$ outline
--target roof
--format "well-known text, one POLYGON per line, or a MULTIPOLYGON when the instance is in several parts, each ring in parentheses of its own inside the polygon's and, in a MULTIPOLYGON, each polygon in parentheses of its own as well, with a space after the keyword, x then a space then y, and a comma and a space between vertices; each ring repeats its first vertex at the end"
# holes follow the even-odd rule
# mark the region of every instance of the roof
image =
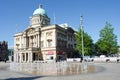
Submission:
POLYGON ((42 5, 38 5, 40 6, 35 10, 34 9, 33 15, 38 15, 47 16, 47 15, 46 11, 42 8, 42 5))

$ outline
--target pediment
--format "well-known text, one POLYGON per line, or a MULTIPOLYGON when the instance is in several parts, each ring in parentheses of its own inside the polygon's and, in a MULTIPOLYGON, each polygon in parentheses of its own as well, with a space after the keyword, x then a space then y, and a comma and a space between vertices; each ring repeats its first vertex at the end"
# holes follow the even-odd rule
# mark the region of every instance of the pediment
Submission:
POLYGON ((27 34, 28 35, 34 34, 35 32, 35 28, 31 27, 29 29, 28 27, 25 31, 27 34))

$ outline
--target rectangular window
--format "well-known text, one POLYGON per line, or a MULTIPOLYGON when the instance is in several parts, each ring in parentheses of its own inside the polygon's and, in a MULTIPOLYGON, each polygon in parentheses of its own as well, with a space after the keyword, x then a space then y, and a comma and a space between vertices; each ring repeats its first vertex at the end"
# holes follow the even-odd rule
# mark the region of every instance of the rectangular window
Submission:
POLYGON ((16 41, 19 42, 19 38, 16 38, 16 41))
POLYGON ((48 47, 51 47, 52 45, 52 40, 48 39, 50 40, 47 40, 48 43, 48 47))

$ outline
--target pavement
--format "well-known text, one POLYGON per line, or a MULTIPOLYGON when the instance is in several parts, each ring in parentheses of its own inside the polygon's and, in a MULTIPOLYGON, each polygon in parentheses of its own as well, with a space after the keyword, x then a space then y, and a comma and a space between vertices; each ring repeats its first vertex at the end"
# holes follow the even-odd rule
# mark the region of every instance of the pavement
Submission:
POLYGON ((96 72, 92 73, 85 73, 76 75, 60 76, 43 76, 30 74, 21 72, 10 71, 9 68, 9 63, 6 63, 0 62, 0 80, 120 80, 120 63, 104 63, 106 62, 102 63, 94 63, 94 62, 90 64, 97 66, 96 67, 96 72))

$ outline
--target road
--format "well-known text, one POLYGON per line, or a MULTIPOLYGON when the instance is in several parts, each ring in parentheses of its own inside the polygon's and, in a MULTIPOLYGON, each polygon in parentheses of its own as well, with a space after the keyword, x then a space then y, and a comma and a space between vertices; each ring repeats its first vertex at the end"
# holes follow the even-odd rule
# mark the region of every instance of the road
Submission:
POLYGON ((9 70, 9 63, 0 63, 0 80, 120 80, 120 63, 91 63, 96 66, 98 71, 94 73, 89 73, 76 75, 62 76, 44 76, 29 74, 24 73, 20 72, 16 72, 12 71, 9 70))

